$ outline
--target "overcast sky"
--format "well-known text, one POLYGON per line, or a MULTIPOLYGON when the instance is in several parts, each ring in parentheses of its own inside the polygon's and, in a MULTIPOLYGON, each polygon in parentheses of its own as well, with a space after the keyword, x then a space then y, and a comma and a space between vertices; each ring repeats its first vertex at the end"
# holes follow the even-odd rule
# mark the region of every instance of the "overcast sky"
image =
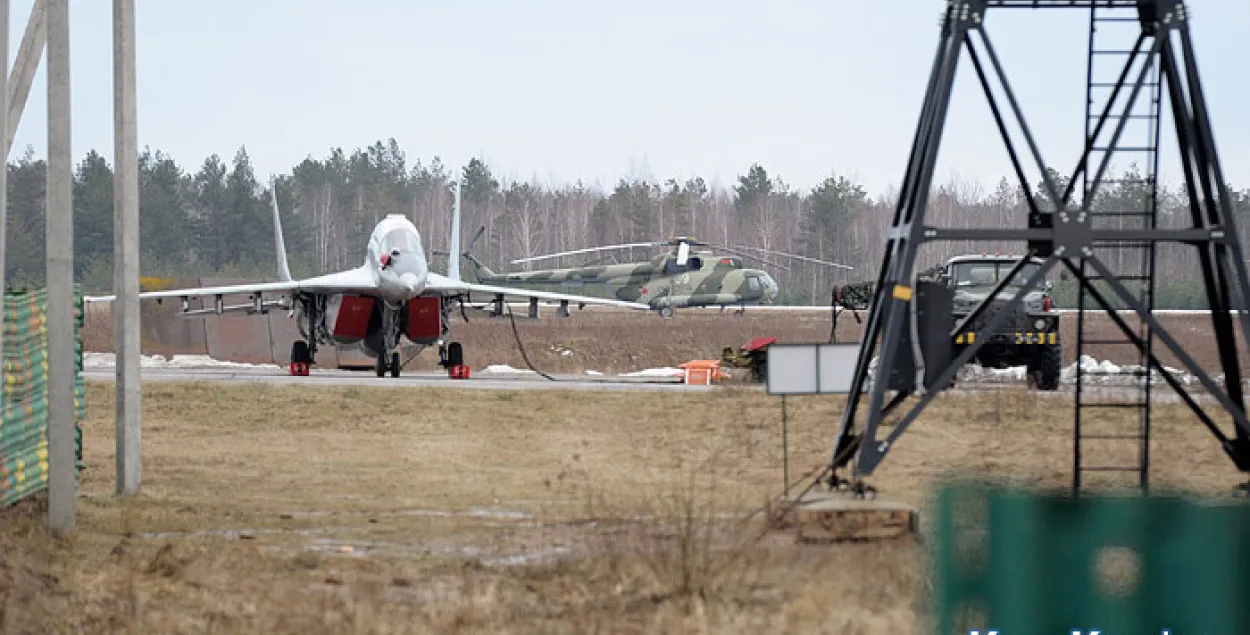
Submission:
MULTIPOLYGON (((353 0, 214 0, 137 0, 139 142, 165 151, 192 170, 211 152, 228 158, 245 143, 262 179, 311 155, 320 159, 334 145, 350 149, 394 136, 412 161, 437 156, 455 167, 478 155, 504 178, 612 183, 629 173, 659 179, 695 176, 727 184, 755 161, 796 187, 808 188, 832 173, 854 176, 877 195, 901 180, 935 50, 944 0, 632 0, 628 3, 587 0, 353 0)), ((1084 10, 990 10, 987 27, 1047 161, 1070 173, 1082 140, 1088 14, 1084 10)), ((1202 0, 1192 13, 1192 31, 1227 180, 1250 188, 1250 125, 1245 118, 1250 57, 1244 53, 1250 1, 1202 0)), ((90 149, 112 156, 111 1, 70 0, 74 160, 90 149)), ((958 174, 990 186, 1011 171, 968 57, 962 58, 936 179, 958 174)), ((14 158, 28 145, 46 155, 45 78, 41 67, 15 141, 14 158)), ((10 65, 17 50, 33 0, 12 0, 10 65)), ((1165 178, 1176 178, 1175 153, 1165 153, 1165 178)))

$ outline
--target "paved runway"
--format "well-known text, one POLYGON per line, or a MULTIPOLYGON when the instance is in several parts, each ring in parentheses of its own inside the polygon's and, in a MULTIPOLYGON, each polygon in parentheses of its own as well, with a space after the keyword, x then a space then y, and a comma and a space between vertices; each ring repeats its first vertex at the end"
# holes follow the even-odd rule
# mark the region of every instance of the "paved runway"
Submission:
MULTIPOLYGON (((685 385, 676 378, 658 377, 626 377, 599 375, 553 374, 558 381, 550 381, 532 373, 480 373, 467 380, 452 380, 444 373, 433 371, 410 371, 398 378, 376 377, 373 371, 315 370, 307 377, 296 377, 279 368, 142 368, 141 377, 144 382, 179 381, 237 384, 261 382, 280 385, 339 386, 368 386, 402 388, 445 388, 495 390, 547 390, 704 392, 716 390, 716 386, 685 385)), ((952 395, 988 395, 1001 390, 1021 391, 1024 386, 1008 383, 987 383, 971 382, 962 384, 947 392, 952 395)), ((1133 400, 1139 395, 1136 388, 1125 386, 1103 386, 1085 389, 1088 397, 1118 400, 1133 400)), ((89 381, 112 381, 115 375, 112 367, 84 369, 84 378, 89 381)), ((1179 403, 1179 397, 1168 388, 1162 386, 1155 389, 1154 399, 1156 403, 1179 403)), ((1072 400, 1074 387, 1066 385, 1056 392, 1027 392, 1042 397, 1072 400)), ((1215 401, 1212 397, 1199 391, 1194 396, 1200 402, 1215 401)), ((763 386, 749 386, 763 392, 763 386)))
MULTIPOLYGON (((502 390, 536 390, 645 391, 670 391, 695 392, 715 390, 715 386, 686 385, 675 378, 653 377, 623 377, 592 375, 552 374, 557 381, 551 381, 532 373, 480 373, 465 380, 452 380, 445 373, 434 371, 414 371, 403 373, 399 378, 378 378, 373 371, 314 370, 306 377, 291 376, 284 368, 141 368, 141 378, 143 382, 168 381, 210 382, 238 384, 260 382, 285 385, 334 386, 369 386, 403 388, 444 388, 502 390)), ((112 381, 115 377, 114 368, 87 368, 82 372, 86 381, 112 381)))
MULTIPOLYGON (((149 366, 146 357, 140 374, 144 382, 208 382, 238 384, 261 382, 282 385, 339 386, 370 386, 404 388, 448 388, 494 390, 551 390, 705 392, 717 390, 719 386, 685 385, 679 376, 664 375, 622 376, 581 374, 554 374, 555 382, 532 372, 492 372, 495 368, 479 370, 468 380, 453 380, 441 371, 406 371, 399 378, 379 377, 371 370, 314 369, 309 377, 292 377, 286 368, 271 365, 259 366, 183 358, 176 358, 149 366)), ((946 393, 953 397, 993 394, 1002 392, 1027 393, 1046 398, 1069 400, 1073 398, 1074 386, 1066 382, 1055 392, 1029 391, 1022 381, 974 377, 960 382, 946 393)), ((1135 401, 1141 398, 1138 388, 1114 381, 1109 385, 1087 386, 1084 391, 1087 398, 1117 401, 1135 401)), ((93 358, 84 371, 84 378, 89 381, 112 381, 115 375, 111 359, 93 358)), ((1180 397, 1165 385, 1156 385, 1151 398, 1156 403, 1177 403, 1180 397)), ((1189 386, 1190 394, 1201 403, 1217 401, 1192 381, 1196 385, 1189 386)), ((737 387, 765 391, 760 384, 737 387)))

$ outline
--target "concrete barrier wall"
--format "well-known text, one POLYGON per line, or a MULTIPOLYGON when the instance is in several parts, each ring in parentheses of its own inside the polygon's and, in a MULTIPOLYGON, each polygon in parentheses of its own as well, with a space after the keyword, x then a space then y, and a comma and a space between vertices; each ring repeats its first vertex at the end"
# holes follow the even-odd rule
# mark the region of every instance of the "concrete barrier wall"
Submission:
MULTIPOLYGON (((241 312, 232 314, 179 317, 180 299, 143 302, 141 312, 142 353, 146 355, 207 355, 218 360, 248 363, 271 363, 284 366, 289 363, 292 342, 300 338, 298 327, 286 310, 271 310, 267 315, 251 315, 241 312)), ((324 368, 349 367, 373 367, 373 360, 353 346, 341 351, 334 347, 319 349, 316 366, 324 368)), ((169 289, 240 284, 255 281, 241 278, 206 278, 161 278, 160 288, 169 289)), ((112 304, 94 303, 88 306, 88 320, 96 324, 107 325, 108 341, 95 346, 91 350, 112 351, 112 304)), ((249 303, 248 295, 232 295, 223 297, 225 306, 249 303)), ((193 299, 189 300, 189 309, 213 308, 213 299, 193 299)))
MULTIPOLYGON (((215 359, 254 363, 276 363, 273 356, 267 316, 251 315, 241 312, 206 316, 200 319, 205 330, 209 355, 215 359)), ((201 278, 201 286, 221 286, 247 283, 248 279, 230 278, 201 278)), ((228 295, 223 298, 225 306, 246 304, 250 301, 248 295, 228 295)), ((205 309, 212 306, 212 299, 206 299, 205 309)))
MULTIPOLYGON (((180 302, 177 298, 158 302, 144 302, 141 306, 141 347, 143 354, 152 355, 195 354, 208 354, 208 348, 203 325, 196 319, 177 318, 175 314, 180 310, 180 302)), ((199 278, 174 278, 165 280, 162 286, 169 288, 182 288, 199 286, 200 282, 199 278)), ((109 325, 112 323, 111 305, 92 305, 103 308, 108 312, 109 325)), ((200 300, 190 299, 190 308, 200 308, 200 300)))

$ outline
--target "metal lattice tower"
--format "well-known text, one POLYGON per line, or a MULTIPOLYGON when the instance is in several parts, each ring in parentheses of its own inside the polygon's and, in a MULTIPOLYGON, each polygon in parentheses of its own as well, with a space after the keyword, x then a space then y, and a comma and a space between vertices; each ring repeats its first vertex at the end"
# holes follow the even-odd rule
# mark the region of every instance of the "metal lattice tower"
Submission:
MULTIPOLYGON (((1024 299, 1050 272, 1063 269, 1078 283, 1081 310, 1104 310, 1127 342, 1154 373, 1143 373, 1140 398, 1129 405, 1141 414, 1139 429, 1107 436, 1137 444, 1137 465, 1080 464, 1082 446, 1101 434, 1079 428, 1095 420, 1093 404, 1078 387, 1074 487, 1079 491, 1081 473, 1113 466, 1138 475, 1140 486, 1147 482, 1151 374, 1166 382, 1219 442, 1240 472, 1250 471, 1250 436, 1231 310, 1250 296, 1246 267, 1234 225, 1231 203, 1217 156, 1182 0, 948 0, 936 55, 879 274, 846 407, 833 453, 831 487, 847 486, 860 495, 869 488, 863 481, 933 398, 947 386, 987 340, 980 338, 951 358, 934 362, 911 358, 919 348, 899 345, 912 317, 914 268, 918 247, 932 241, 1026 241, 1027 253, 965 320, 969 323, 985 313, 990 316, 983 330, 997 333, 1024 299), (986 11, 999 8, 1080 9, 1090 14, 1091 29, 1115 22, 1136 24, 1136 44, 1127 50, 1108 48, 1090 31, 1085 147, 1065 185, 1051 177, 987 33, 986 11), (1008 229, 953 229, 926 225, 926 206, 957 66, 965 52, 973 65, 1028 203, 1025 227, 1008 229), (1159 242, 1184 245, 1197 250, 1224 382, 1218 384, 1154 318, 1154 251, 1159 242), (1192 220, 1187 228, 1158 228, 1155 211, 1161 91, 1167 92, 1192 220), (1098 205, 1098 196, 1111 160, 1118 155, 1130 155, 1144 171, 1140 204, 1118 209, 1098 205), (1162 365, 1151 343, 1156 338, 1226 411, 1235 428, 1231 438, 1162 365), (1022 153, 1003 122, 1005 114, 990 85, 991 74, 998 80, 1027 152, 1042 174, 1044 193, 1034 192, 1022 167, 1022 153), (991 303, 1033 256, 1043 263, 1005 304, 987 314, 991 303), (1125 131, 1131 121, 1146 121, 1145 138, 1126 139, 1125 131), (893 413, 897 420, 887 434, 877 436, 882 422, 893 413), (1120 61, 1114 82, 1102 79, 1104 68, 1120 61), (896 380, 898 368, 916 368, 915 379, 896 380), (1138 323, 1136 330, 1115 308, 1127 308, 1138 323), (854 460, 850 479, 838 474, 854 460), (1083 184, 1080 200, 1073 200, 1077 184, 1083 184), (895 415, 915 395, 919 399, 895 415)), ((1100 343, 1087 338, 1082 313, 1078 313, 1077 350, 1100 343)), ((1242 332, 1250 344, 1250 314, 1242 311, 1242 332)))

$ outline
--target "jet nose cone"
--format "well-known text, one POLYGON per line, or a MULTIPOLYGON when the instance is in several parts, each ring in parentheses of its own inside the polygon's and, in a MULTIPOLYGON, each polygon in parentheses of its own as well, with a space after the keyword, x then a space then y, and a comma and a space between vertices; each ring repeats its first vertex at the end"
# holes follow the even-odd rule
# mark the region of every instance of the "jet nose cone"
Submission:
POLYGON ((421 291, 424 286, 424 280, 415 274, 407 272, 400 275, 400 282, 409 293, 415 294, 421 291))

